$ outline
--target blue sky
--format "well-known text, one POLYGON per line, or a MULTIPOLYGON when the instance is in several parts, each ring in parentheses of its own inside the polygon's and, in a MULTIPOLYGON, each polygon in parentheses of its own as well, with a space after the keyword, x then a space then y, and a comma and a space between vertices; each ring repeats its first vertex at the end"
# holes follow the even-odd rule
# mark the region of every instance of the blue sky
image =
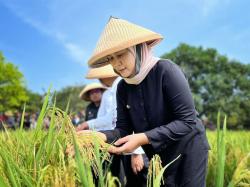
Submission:
POLYGON ((238 60, 244 63, 250 63, 250 0, 163 0, 159 1, 155 0, 119 0, 99 1, 79 0, 0 0, 0 49, 8 61, 16 64, 23 73, 25 77, 25 82, 28 88, 36 92, 43 93, 49 86, 52 82, 54 89, 58 89, 70 85, 78 85, 90 82, 83 77, 87 71, 87 61, 90 56, 103 29, 110 15, 121 18, 153 30, 162 34, 165 38, 161 44, 155 48, 155 54, 159 56, 178 46, 181 41, 191 45, 216 48, 220 53, 228 56, 229 58, 238 60))

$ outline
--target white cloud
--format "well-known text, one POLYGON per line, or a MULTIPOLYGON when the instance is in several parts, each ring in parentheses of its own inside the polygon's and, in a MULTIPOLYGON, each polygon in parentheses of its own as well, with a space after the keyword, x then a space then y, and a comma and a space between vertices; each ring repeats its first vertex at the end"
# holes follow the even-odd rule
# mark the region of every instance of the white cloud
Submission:
POLYGON ((216 8, 220 7, 225 6, 230 3, 230 0, 191 0, 191 1, 194 5, 200 9, 202 16, 206 16, 205 17, 210 15, 216 8))
POLYGON ((73 43, 67 42, 68 43, 64 43, 64 46, 72 57, 73 58, 82 65, 86 65, 87 64, 83 62, 87 59, 85 59, 85 54, 83 49, 77 45, 73 43))
POLYGON ((46 26, 47 25, 42 23, 37 20, 36 20, 26 14, 19 8, 13 4, 9 2, 7 4, 7 1, 4 5, 13 13, 18 17, 24 22, 31 26, 41 33, 48 36, 52 38, 58 42, 63 46, 67 53, 75 62, 79 63, 84 66, 87 63, 83 63, 86 61, 85 51, 84 48, 73 42, 67 40, 67 35, 60 31, 54 30, 46 26))
POLYGON ((203 16, 207 16, 217 5, 219 2, 219 0, 202 0, 201 9, 202 7, 202 12, 203 16))

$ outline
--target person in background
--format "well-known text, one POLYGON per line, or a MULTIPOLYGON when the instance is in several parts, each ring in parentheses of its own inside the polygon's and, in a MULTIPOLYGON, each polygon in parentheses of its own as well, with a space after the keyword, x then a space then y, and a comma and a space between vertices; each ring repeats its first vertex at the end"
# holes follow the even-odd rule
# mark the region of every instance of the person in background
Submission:
POLYGON ((12 111, 7 111, 4 113, 6 117, 7 117, 6 122, 8 128, 15 129, 16 128, 15 124, 16 126, 15 121, 15 119, 12 111))
POLYGON ((85 121, 92 120, 90 119, 94 119, 97 117, 97 113, 99 108, 103 93, 106 89, 102 84, 98 83, 91 83, 84 87, 84 88, 79 95, 80 98, 86 101, 88 101, 90 102, 86 108, 86 110, 85 121))
POLYGON ((205 116, 207 115, 202 115, 201 118, 203 124, 205 128, 211 130, 212 131, 216 130, 216 126, 205 116))
POLYGON ((23 128, 27 130, 31 128, 30 114, 29 113, 25 113, 24 118, 23 128))
POLYGON ((15 121, 16 127, 18 127, 19 129, 20 126, 22 114, 20 112, 16 112, 15 115, 15 121))
POLYGON ((72 123, 74 126, 78 126, 80 122, 80 118, 78 114, 77 112, 77 114, 73 114, 71 118, 72 123))
POLYGON ((35 129, 37 124, 37 117, 36 113, 32 113, 30 117, 30 127, 31 129, 35 129))
POLYGON ((114 69, 123 79, 119 83, 117 87, 117 120, 115 129, 96 133, 105 141, 110 143, 115 142, 109 149, 109 153, 119 154, 130 153, 140 146, 142 146, 149 159, 155 154, 159 155, 162 161, 163 166, 176 159, 165 171, 164 176, 164 185, 168 187, 182 186, 189 187, 205 187, 209 145, 206 136, 205 130, 195 108, 189 85, 181 69, 175 64, 169 60, 156 58, 153 54, 152 47, 159 43, 163 37, 159 34, 142 27, 121 19, 111 17, 104 30, 88 63, 90 67, 94 68, 111 64, 114 69))
POLYGON ((83 108, 82 110, 78 112, 78 115, 80 119, 80 122, 78 123, 80 123, 84 122, 85 118, 85 111, 83 108))
POLYGON ((91 120, 87 120, 77 127, 77 131, 89 129, 96 130, 107 130, 114 129, 116 120, 117 113, 116 110, 116 90, 118 82, 121 80, 118 76, 113 70, 112 66, 109 65, 101 68, 97 68, 91 69, 88 72, 86 76, 87 79, 99 79, 99 80, 107 89, 103 94, 99 109, 97 114, 97 118, 91 120))

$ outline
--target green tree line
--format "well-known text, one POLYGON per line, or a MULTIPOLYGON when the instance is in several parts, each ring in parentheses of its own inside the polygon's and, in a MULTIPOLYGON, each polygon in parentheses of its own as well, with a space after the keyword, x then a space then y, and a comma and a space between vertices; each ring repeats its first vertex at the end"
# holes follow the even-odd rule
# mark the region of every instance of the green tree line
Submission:
POLYGON ((230 60, 225 56, 218 53, 216 49, 210 48, 205 49, 201 47, 195 47, 185 44, 180 44, 178 47, 163 55, 162 58, 170 59, 181 67, 189 81, 190 86, 197 109, 200 115, 204 114, 215 123, 218 110, 228 115, 228 128, 250 128, 250 64, 244 64, 234 60, 230 60))
MULTIPOLYGON (((238 61, 229 59, 224 55, 219 54, 217 50, 212 48, 195 47, 183 43, 169 52, 166 53, 161 57, 169 59, 180 66, 188 79, 195 103, 200 116, 205 115, 213 122, 215 123, 218 110, 228 115, 228 127, 237 129, 246 128, 250 128, 250 64, 245 64, 238 61)), ((8 110, 20 110, 25 102, 26 102, 29 111, 38 111, 41 105, 42 99, 42 95, 29 91, 25 86, 23 74, 11 63, 6 61, 2 53, 0 53, 0 112, 8 110)), ((58 107, 65 109, 69 100, 70 100, 70 112, 78 112, 86 106, 86 102, 82 101, 78 96, 83 87, 84 86, 69 86, 60 90, 55 94, 58 107)))

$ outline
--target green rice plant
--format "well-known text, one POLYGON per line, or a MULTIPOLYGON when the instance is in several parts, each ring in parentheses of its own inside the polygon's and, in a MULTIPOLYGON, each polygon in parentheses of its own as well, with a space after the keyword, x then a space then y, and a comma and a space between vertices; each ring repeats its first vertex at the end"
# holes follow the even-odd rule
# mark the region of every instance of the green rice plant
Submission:
POLYGON ((104 183, 105 185, 103 186, 108 187, 120 187, 121 185, 119 179, 116 177, 112 176, 111 172, 108 172, 106 176, 106 182, 104 183))
POLYGON ((94 187, 94 183, 93 178, 91 171, 91 168, 89 162, 87 161, 84 162, 81 156, 79 148, 77 142, 76 144, 76 139, 73 131, 72 133, 74 146, 76 156, 76 160, 78 171, 78 173, 80 177, 81 182, 83 187, 85 186, 94 187), (84 174, 85 172, 85 176, 84 174))
POLYGON ((43 125, 43 121, 46 113, 47 108, 49 103, 50 93, 51 86, 50 86, 46 95, 43 103, 42 108, 38 117, 37 124, 35 130, 34 139, 36 139, 39 133, 42 129, 43 125))
POLYGON ((227 186, 232 187, 243 187, 250 186, 250 151, 247 156, 244 157, 237 167, 234 173, 231 181, 229 185, 227 186))
POLYGON ((0 175, 0 186, 3 187, 7 187, 9 186, 5 183, 5 179, 0 175))
MULTIPOLYGON (((247 157, 247 156, 250 152, 250 132, 248 131, 227 131, 225 138, 226 147, 225 156, 225 160, 224 181, 224 186, 228 186, 231 181, 232 183, 233 176, 238 166, 239 166, 243 159, 247 157)), ((207 134, 209 142, 211 149, 209 152, 208 168, 207 173, 207 186, 211 186, 212 187, 216 185, 216 180, 215 180, 217 176, 216 174, 217 164, 217 141, 216 134, 217 133, 208 131, 207 134)), ((249 167, 244 168, 248 171, 250 171, 249 167)))
POLYGON ((163 167, 162 168, 161 160, 159 155, 154 155, 152 159, 151 158, 148 171, 147 180, 147 187, 158 187, 162 184, 164 184, 163 175, 166 169, 174 162, 178 159, 179 159, 181 155, 180 155, 177 157, 172 161, 163 167))
POLYGON ((77 135, 71 122, 70 118, 67 113, 69 106, 69 102, 65 112, 56 107, 56 103, 51 107, 49 103, 49 92, 45 98, 41 112, 38 119, 37 129, 26 131, 22 128, 25 110, 25 105, 23 112, 21 126, 21 128, 16 131, 10 131, 6 129, 6 131, 0 133, 0 186, 78 186, 82 185, 87 186, 93 186, 93 180, 92 171, 95 170, 101 180, 99 182, 99 186, 104 186, 108 183, 113 183, 106 181, 108 172, 102 170, 102 164, 104 160, 109 160, 109 155, 101 142, 94 136, 87 136, 83 138, 77 135), (71 157, 66 154, 66 149, 68 145, 74 145, 77 150, 78 142, 80 146, 78 148, 80 155, 76 152, 78 156, 71 157), (50 125, 48 130, 43 129, 43 120, 47 115, 51 120, 50 125), (79 172, 79 168, 81 168, 82 165, 84 169, 79 172), (83 176, 85 177, 83 182, 83 176))
MULTIPOLYGON (((36 129, 27 131, 23 129, 23 124, 26 105, 24 106, 20 129, 14 130, 6 129, 0 133, 0 186, 38 186, 54 186, 59 187, 70 186, 91 186, 96 184, 100 187, 112 187, 121 185, 116 177, 112 176, 108 167, 103 167, 104 162, 110 163, 111 159, 107 150, 110 145, 102 141, 95 132, 82 134, 77 134, 75 131, 68 114, 69 108, 69 101, 65 112, 56 107, 56 102, 50 103, 50 89, 45 98, 36 129), (51 120, 50 126, 47 130, 43 128, 43 122, 45 117, 49 117, 51 120), (75 154, 71 155, 66 152, 69 147, 73 148, 75 154), (94 184, 94 178, 99 180, 94 184)), ((208 137, 211 148, 209 156, 207 182, 207 186, 211 187, 216 186, 237 186, 241 187, 245 186, 249 186, 250 160, 250 132, 244 131, 226 131, 226 117, 223 126, 223 130, 219 129, 216 133, 212 132, 207 132, 208 137)), ((151 161, 149 173, 151 174, 148 178, 148 186, 159 186, 163 181, 161 180, 164 172, 167 166, 161 168, 160 160, 151 161)), ((218 120, 218 127, 220 121, 218 120)))
POLYGON ((26 104, 25 102, 24 106, 21 118, 20 129, 21 130, 23 130, 24 117, 25 113, 26 104))
POLYGON ((217 159, 216 180, 216 187, 223 187, 224 185, 224 177, 225 159, 225 149, 226 145, 225 141, 226 131, 226 121, 227 117, 225 115, 223 126, 223 130, 220 130, 220 112, 218 112, 217 121, 217 159))

